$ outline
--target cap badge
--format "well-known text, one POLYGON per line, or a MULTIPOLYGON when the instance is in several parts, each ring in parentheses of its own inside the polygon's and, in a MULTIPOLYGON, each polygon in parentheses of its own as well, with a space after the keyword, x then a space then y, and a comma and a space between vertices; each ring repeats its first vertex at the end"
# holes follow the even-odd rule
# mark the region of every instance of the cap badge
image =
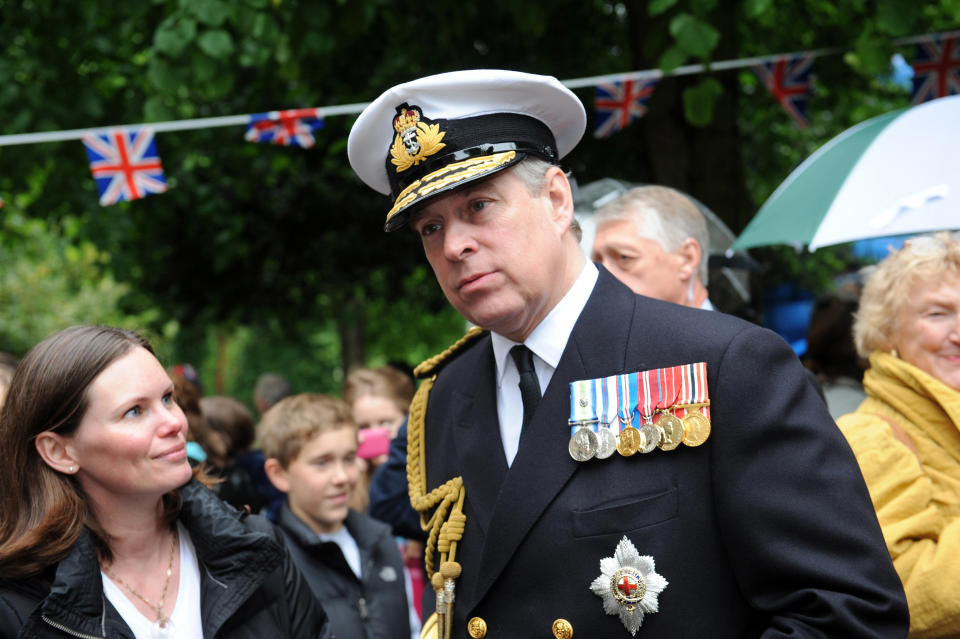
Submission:
POLYGON ((641 625, 645 613, 655 613, 659 610, 658 596, 669 584, 664 577, 655 572, 655 562, 651 556, 641 556, 625 535, 617 546, 613 557, 602 558, 600 563, 601 573, 590 585, 591 591, 602 598, 604 611, 607 615, 618 615, 627 630, 634 636, 641 625))
POLYGON ((393 120, 393 126, 396 132, 396 136, 390 149, 391 161, 396 167, 398 174, 419 163, 446 146, 442 141, 446 133, 439 130, 439 124, 430 124, 422 120, 422 114, 418 106, 409 106, 405 103, 397 107, 397 113, 393 120))

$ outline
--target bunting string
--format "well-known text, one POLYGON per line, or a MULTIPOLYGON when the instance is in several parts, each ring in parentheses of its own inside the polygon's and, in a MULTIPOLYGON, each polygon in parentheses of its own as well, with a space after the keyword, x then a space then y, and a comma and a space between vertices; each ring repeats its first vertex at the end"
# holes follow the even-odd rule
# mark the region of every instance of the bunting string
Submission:
MULTIPOLYGON (((102 206, 166 191, 167 187, 153 137, 155 133, 246 125, 245 140, 308 148, 314 145, 313 131, 322 127, 325 117, 358 114, 370 103, 359 103, 275 111, 260 113, 44 132, 0 135, 0 147, 83 139, 91 165, 91 172, 97 183, 102 206)), ((657 68, 564 80, 562 84, 571 89, 595 87, 594 118, 594 135, 599 138, 609 137, 646 114, 648 102, 661 78, 752 68, 769 92, 799 127, 806 127, 806 106, 813 86, 812 65, 815 58, 842 53, 850 49, 835 47, 808 51, 760 56, 681 66, 666 72, 657 68)), ((895 39, 896 46, 915 45, 912 84, 912 104, 960 93, 960 35, 960 30, 895 39)))

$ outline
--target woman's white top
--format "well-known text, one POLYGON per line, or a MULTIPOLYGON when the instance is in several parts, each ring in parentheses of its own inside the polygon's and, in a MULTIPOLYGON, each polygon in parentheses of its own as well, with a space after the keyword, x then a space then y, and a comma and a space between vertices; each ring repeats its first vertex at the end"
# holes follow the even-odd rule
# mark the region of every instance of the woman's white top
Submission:
POLYGON ((156 619, 144 616, 132 602, 126 588, 117 584, 107 575, 101 571, 104 594, 115 608, 132 631, 137 639, 159 639, 163 637, 175 637, 179 639, 203 639, 200 605, 200 570, 194 546, 186 529, 178 522, 180 564, 179 581, 175 606, 165 631, 161 631, 157 628, 156 619))

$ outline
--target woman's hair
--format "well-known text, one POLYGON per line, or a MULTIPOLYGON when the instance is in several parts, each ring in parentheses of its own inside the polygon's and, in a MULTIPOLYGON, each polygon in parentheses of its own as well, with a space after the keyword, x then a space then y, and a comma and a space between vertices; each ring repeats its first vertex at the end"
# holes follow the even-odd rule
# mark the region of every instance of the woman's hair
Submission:
POLYGON ((174 384, 174 398, 186 416, 188 428, 186 436, 187 440, 198 444, 203 450, 207 457, 205 462, 216 467, 221 467, 226 464, 227 450, 227 444, 221 434, 211 428, 202 407, 202 391, 200 386, 184 373, 182 365, 167 368, 167 372, 174 384))
POLYGON ((349 373, 344 383, 343 400, 351 407, 358 398, 369 395, 384 397, 392 401, 401 413, 407 413, 415 391, 413 380, 406 374, 392 366, 383 366, 375 369, 365 368, 358 368, 349 373))
MULTIPOLYGON (((38 573, 63 559, 74 545, 84 524, 92 531, 101 557, 110 558, 109 536, 96 520, 75 477, 58 472, 46 464, 37 451, 35 441, 40 432, 51 431, 67 436, 76 431, 88 407, 88 388, 97 376, 114 362, 139 346, 154 354, 148 342, 137 333, 114 327, 77 326, 63 330, 41 341, 28 352, 14 374, 0 422, 0 449, 4 457, 0 470, 0 567, 0 577, 9 578, 23 577, 38 573)), ((164 518, 172 523, 180 507, 180 495, 175 491, 164 496, 164 518)))
POLYGON ((901 250, 892 253, 876 266, 865 269, 866 281, 855 318, 853 331, 857 352, 863 357, 868 357, 872 351, 888 351, 892 349, 894 337, 899 329, 898 318, 913 289, 918 283, 937 281, 945 276, 960 277, 960 240, 954 233, 942 232, 935 235, 918 237, 907 241, 901 250))

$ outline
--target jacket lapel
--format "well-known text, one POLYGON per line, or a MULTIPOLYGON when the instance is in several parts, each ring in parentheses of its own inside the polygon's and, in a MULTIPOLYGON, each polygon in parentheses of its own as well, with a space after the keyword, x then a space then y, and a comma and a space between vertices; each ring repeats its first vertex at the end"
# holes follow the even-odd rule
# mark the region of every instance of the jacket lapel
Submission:
POLYGON ((468 371, 484 371, 474 379, 472 385, 466 385, 453 392, 455 416, 451 423, 455 425, 456 433, 454 440, 456 451, 465 485, 469 487, 466 500, 467 515, 477 523, 485 534, 507 470, 504 451, 499 433, 496 393, 495 368, 492 348, 488 336, 485 343, 465 354, 476 361, 466 362, 468 371))
MULTIPOLYGON (((630 323, 622 318, 632 316, 636 297, 623 294, 623 286, 601 268, 597 284, 571 334, 559 363, 531 422, 522 436, 517 455, 505 478, 489 524, 479 565, 483 568, 473 592, 464 593, 469 607, 479 602, 495 581, 537 520, 579 467, 569 456, 569 385, 571 381, 618 373, 624 365, 630 323)), ((480 477, 469 483, 468 502, 490 478, 480 477)))

